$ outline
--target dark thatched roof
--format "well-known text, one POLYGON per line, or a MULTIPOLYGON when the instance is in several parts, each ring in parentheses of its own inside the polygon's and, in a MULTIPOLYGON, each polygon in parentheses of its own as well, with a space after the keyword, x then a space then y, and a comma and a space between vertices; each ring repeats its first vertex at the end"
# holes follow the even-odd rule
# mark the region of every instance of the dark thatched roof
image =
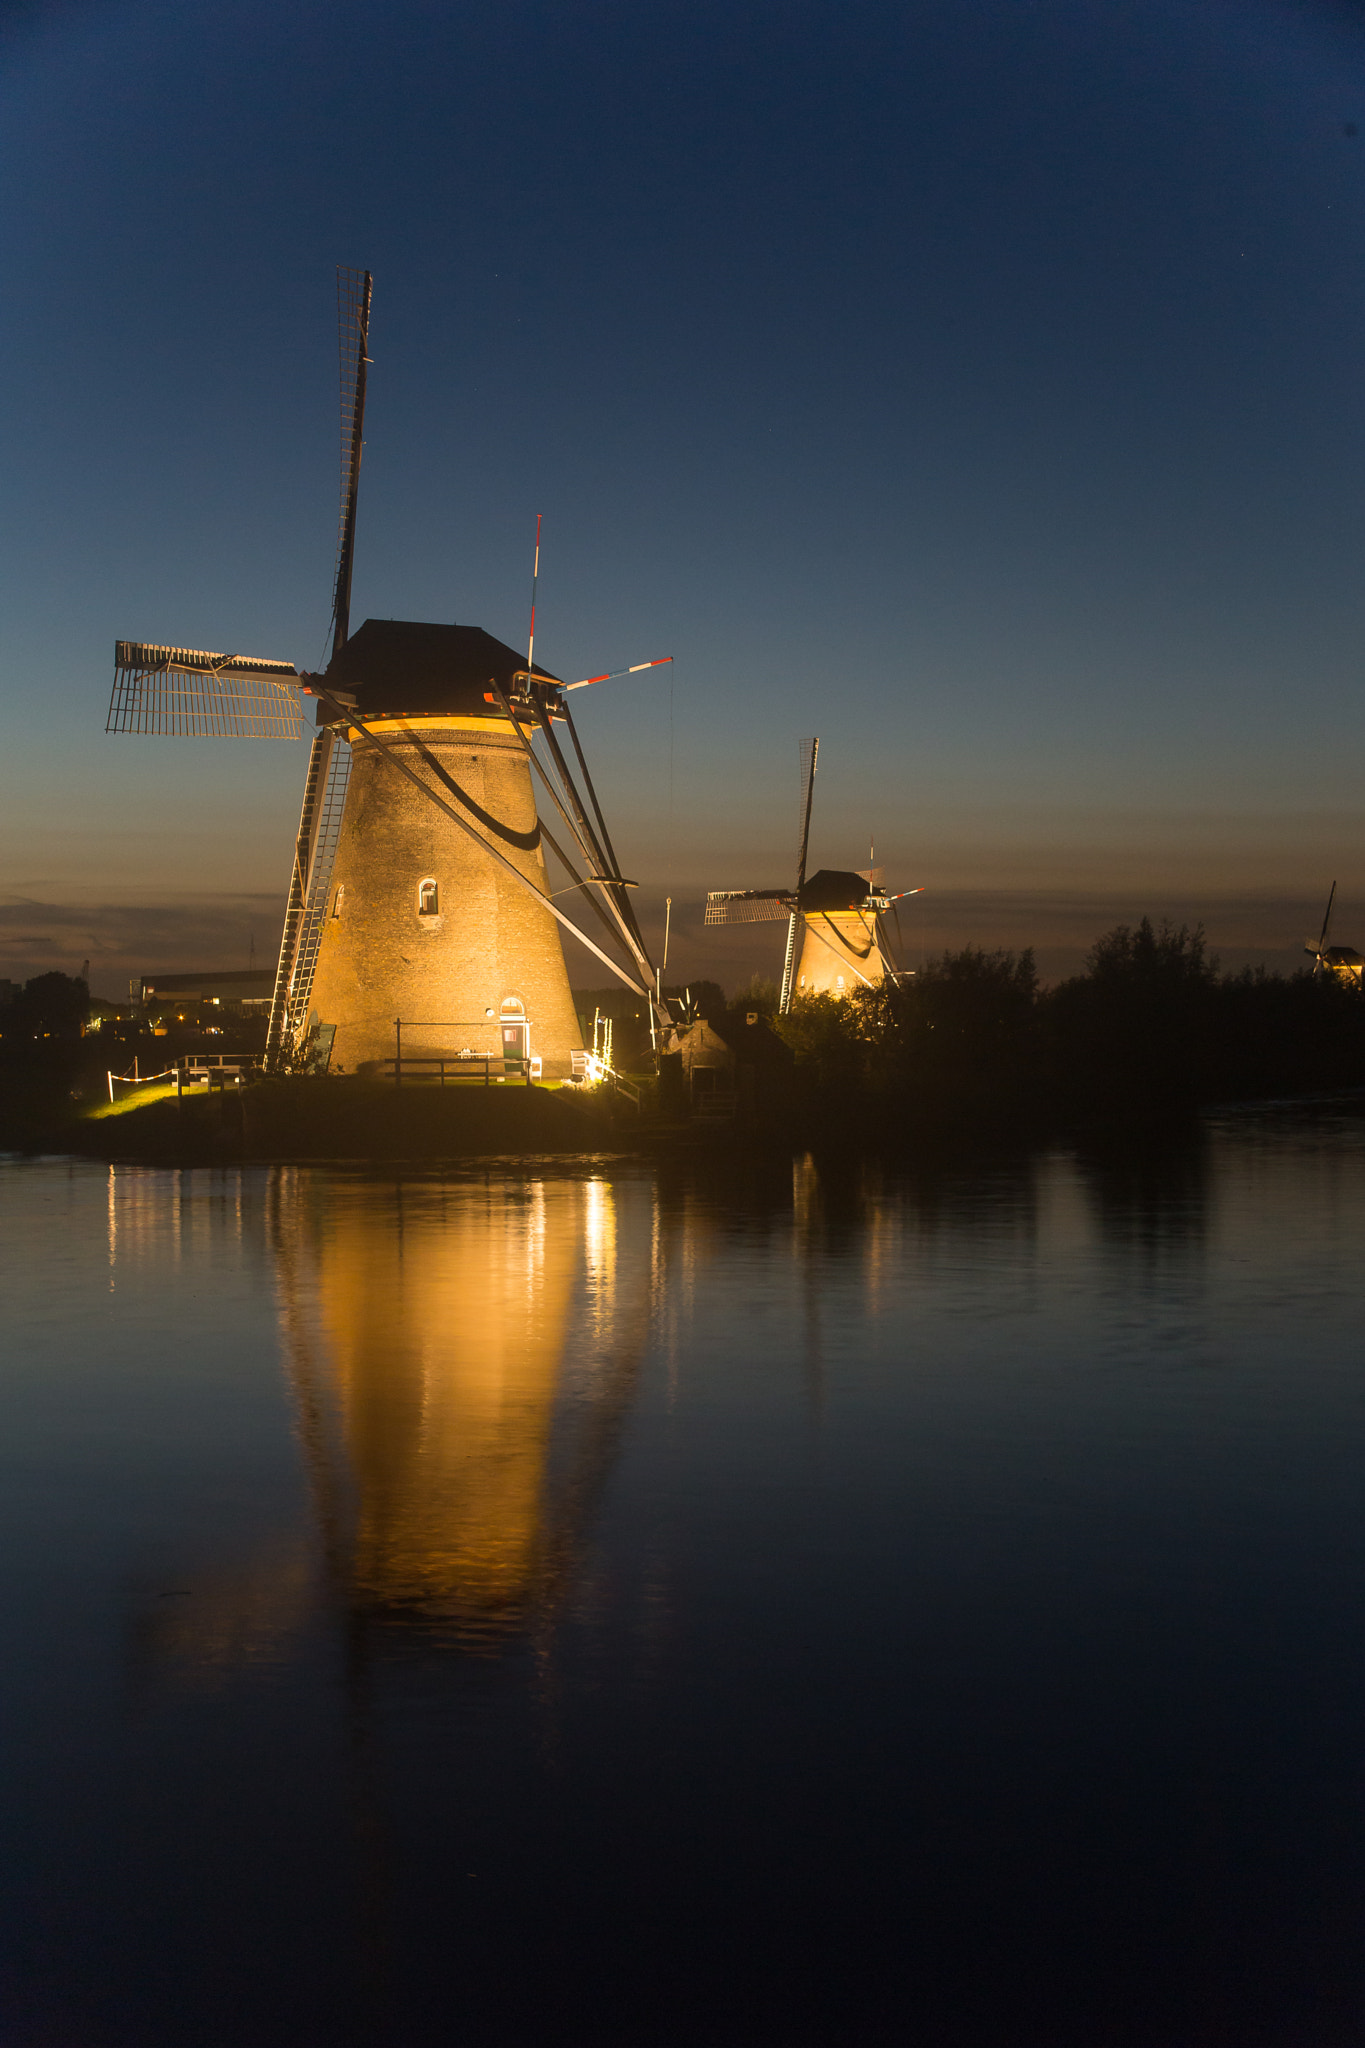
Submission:
POLYGON ((807 880, 800 893, 800 906, 803 912, 840 912, 862 907, 869 891, 866 879, 856 872, 821 869, 807 880))
MULTIPOLYGON (((492 678, 507 692, 514 672, 526 670, 525 656, 477 627, 367 618, 331 662, 325 674, 329 685, 356 696, 356 708, 363 714, 378 716, 404 714, 498 716, 498 708, 485 700, 492 678)), ((558 681, 537 665, 534 673, 549 681, 558 681)))

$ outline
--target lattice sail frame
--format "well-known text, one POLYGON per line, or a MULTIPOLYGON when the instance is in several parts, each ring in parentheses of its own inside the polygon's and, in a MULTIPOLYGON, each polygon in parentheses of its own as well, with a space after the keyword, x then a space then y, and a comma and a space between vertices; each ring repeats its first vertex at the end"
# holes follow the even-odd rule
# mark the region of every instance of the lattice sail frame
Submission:
MULTIPOLYGON (((340 505, 334 574, 333 621, 343 607, 349 609, 349 575, 347 571, 348 527, 353 544, 355 500, 363 447, 363 373, 367 362, 370 274, 347 266, 337 266, 338 354, 340 396, 340 505)), ((345 625, 340 636, 343 642, 347 633, 345 625)))
POLYGON ((307 1025, 312 987, 322 933, 328 914, 332 876, 354 752, 343 732, 333 733, 332 748, 313 847, 306 899, 289 980, 283 1029, 288 1044, 296 1047, 307 1025))
POLYGON ((708 893, 703 925, 717 925, 782 921, 790 918, 795 906, 795 899, 790 891, 720 891, 708 893))
POLYGON ((304 738, 305 728, 297 672, 291 663, 177 647, 117 641, 115 672, 105 731, 160 735, 250 739, 304 738))

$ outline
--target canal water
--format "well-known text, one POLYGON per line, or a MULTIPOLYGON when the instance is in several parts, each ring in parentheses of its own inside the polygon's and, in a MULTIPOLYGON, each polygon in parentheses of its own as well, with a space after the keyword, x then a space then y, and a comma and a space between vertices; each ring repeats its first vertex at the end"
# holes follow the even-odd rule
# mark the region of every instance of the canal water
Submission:
POLYGON ((900 2043, 1176 2048, 1357 2044, 1365 2037, 1365 1385, 1359 1264, 1365 1235, 1365 1125, 1327 1112, 1215 1119, 1195 1141, 1136 1153, 1068 1152, 904 1170, 795 1161, 516 1163, 406 1179, 319 1169, 165 1172, 49 1160, 0 1163, 0 1743, 0 2041, 8 2048, 368 2043, 703 2048, 900 2043))

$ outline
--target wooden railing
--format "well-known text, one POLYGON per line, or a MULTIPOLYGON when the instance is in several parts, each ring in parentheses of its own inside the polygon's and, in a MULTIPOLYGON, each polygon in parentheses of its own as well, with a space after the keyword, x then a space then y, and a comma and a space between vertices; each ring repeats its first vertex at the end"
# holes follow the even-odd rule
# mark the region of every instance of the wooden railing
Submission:
POLYGON ((176 1062, 175 1073, 177 1098, 182 1096, 186 1086, 202 1083, 212 1092, 215 1086, 221 1090, 228 1086, 241 1087, 248 1078, 256 1074, 262 1066, 262 1056, 251 1054, 190 1054, 176 1062))
POLYGON ((448 1078, 451 1084, 479 1082, 484 1087, 489 1087, 495 1075, 500 1080, 524 1078, 526 1085, 533 1085, 532 1060, 508 1063, 499 1056, 477 1056, 442 1055, 430 1056, 403 1055, 385 1063, 381 1070, 382 1078, 392 1078, 397 1086, 417 1082, 434 1082, 444 1088, 448 1078))
POLYGON ((447 1080, 472 1080, 477 1073, 486 1088, 495 1073, 501 1081, 523 1078, 529 1087, 540 1078, 542 1067, 541 1057, 527 1054, 510 1058, 500 1054, 477 1054, 468 1049, 459 1052, 424 1056, 403 1052, 402 1030, 427 1032, 487 1032, 490 1020, 395 1020, 395 1056, 380 1069, 385 1079, 391 1076, 398 1087, 405 1080, 433 1080, 443 1087, 447 1080))

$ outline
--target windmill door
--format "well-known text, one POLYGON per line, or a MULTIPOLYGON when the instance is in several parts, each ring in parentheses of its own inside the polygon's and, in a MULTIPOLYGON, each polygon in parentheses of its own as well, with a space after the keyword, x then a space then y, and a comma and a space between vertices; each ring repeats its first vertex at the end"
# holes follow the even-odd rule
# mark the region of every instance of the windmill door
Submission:
POLYGON ((504 1070, 509 1075, 513 1073, 521 1074, 524 1070, 527 1051, 527 1026, 525 1021, 508 1021, 504 1020, 501 1029, 504 1070))

